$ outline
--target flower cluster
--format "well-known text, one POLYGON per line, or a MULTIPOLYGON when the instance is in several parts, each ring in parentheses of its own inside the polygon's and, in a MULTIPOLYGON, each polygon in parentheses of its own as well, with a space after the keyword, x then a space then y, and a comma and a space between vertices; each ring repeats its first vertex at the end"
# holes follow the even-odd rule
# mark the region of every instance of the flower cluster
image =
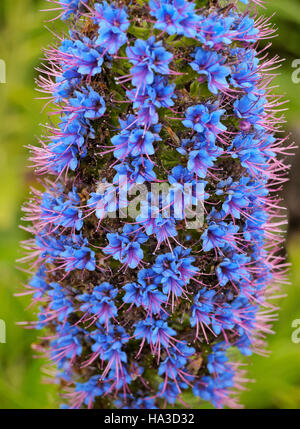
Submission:
POLYGON ((278 58, 269 58, 259 47, 259 40, 271 37, 274 31, 268 19, 252 16, 253 2, 242 0, 244 12, 240 11, 237 1, 228 1, 228 7, 220 7, 218 2, 202 1, 200 10, 197 2, 190 0, 150 0, 146 6, 141 1, 53 1, 63 20, 69 22, 72 29, 45 51, 46 65, 39 79, 40 90, 46 93, 57 120, 45 125, 45 133, 37 147, 32 147, 32 160, 38 175, 45 175, 25 208, 25 227, 34 237, 22 244, 27 252, 22 261, 30 264, 33 274, 26 288, 38 305, 37 321, 29 325, 50 333, 34 348, 46 354, 58 371, 56 376, 68 401, 62 407, 81 408, 159 408, 184 403, 185 393, 189 392, 217 407, 238 407, 237 392, 246 378, 238 363, 230 362, 230 348, 237 348, 241 354, 266 353, 264 337, 270 332, 276 306, 267 300, 277 293, 286 269, 282 252, 280 201, 278 194, 288 169, 282 158, 295 147, 277 134, 282 118, 275 108, 283 102, 271 92, 271 70, 277 66, 278 58), (202 223, 190 229, 184 209, 202 204, 202 223), (135 185, 143 185, 148 192, 128 201, 124 196, 135 185), (153 200, 153 184, 172 187, 171 194, 158 193, 153 200), (137 209, 134 216, 126 211, 133 202, 137 209))

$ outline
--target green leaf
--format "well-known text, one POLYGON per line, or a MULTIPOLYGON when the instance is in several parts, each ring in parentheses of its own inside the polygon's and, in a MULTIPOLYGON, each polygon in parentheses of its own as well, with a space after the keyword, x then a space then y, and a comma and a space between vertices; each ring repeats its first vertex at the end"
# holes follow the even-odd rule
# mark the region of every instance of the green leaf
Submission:
POLYGON ((140 39, 144 39, 145 40, 149 38, 151 34, 151 29, 148 27, 139 27, 132 24, 129 28, 128 31, 128 33, 140 39))
POLYGON ((190 86, 190 95, 194 98, 195 98, 199 97, 200 93, 200 86, 201 86, 199 82, 197 80, 193 82, 192 83, 190 86))

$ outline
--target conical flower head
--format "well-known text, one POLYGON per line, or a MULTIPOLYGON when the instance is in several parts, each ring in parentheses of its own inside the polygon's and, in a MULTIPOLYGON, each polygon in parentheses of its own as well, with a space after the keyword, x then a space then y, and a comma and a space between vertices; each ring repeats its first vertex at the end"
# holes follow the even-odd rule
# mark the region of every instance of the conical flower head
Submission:
POLYGON ((66 391, 69 407, 124 408, 159 408, 176 405, 188 391, 218 407, 236 407, 235 391, 246 378, 237 363, 229 362, 228 351, 233 347, 248 356, 255 352, 265 353, 263 338, 269 332, 275 307, 267 303, 284 274, 285 266, 280 249, 282 245, 278 218, 280 200, 277 194, 288 169, 280 157, 294 147, 278 137, 281 117, 275 110, 283 101, 271 93, 269 70, 277 66, 277 57, 268 59, 258 42, 274 33, 268 19, 252 16, 253 2, 245 0, 242 13, 238 1, 219 2, 183 0, 150 0, 147 5, 140 1, 53 1, 60 18, 69 24, 70 29, 45 51, 47 66, 39 81, 41 90, 49 93, 57 118, 56 125, 48 125, 38 147, 32 147, 32 160, 38 175, 42 175, 43 190, 33 190, 32 199, 24 208, 33 238, 23 244, 28 253, 22 260, 37 271, 28 285, 38 306, 38 321, 32 325, 50 333, 38 347, 58 368, 57 378, 66 391))

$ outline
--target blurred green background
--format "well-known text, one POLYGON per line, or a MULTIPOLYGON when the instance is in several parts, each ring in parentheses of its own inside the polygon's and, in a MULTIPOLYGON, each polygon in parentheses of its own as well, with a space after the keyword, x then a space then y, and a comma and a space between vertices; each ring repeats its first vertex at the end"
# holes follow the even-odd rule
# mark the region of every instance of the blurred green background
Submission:
MULTIPOLYGON (((30 302, 28 298, 17 298, 12 295, 20 289, 20 284, 24 279, 23 274, 15 269, 15 261, 21 254, 18 243, 24 236, 23 232, 17 228, 21 214, 20 207, 28 195, 28 187, 32 179, 26 158, 28 154, 24 146, 34 143, 35 137, 41 133, 40 123, 46 119, 45 114, 41 114, 42 102, 33 99, 39 94, 35 91, 34 79, 36 75, 35 68, 39 65, 42 55, 41 48, 51 42, 52 36, 44 26, 49 15, 38 10, 50 7, 46 0, 0 0, 0 58, 7 62, 7 84, 0 84, 1 113, 0 131, 0 318, 6 322, 7 332, 7 344, 0 344, 0 408, 50 408, 57 407, 55 387, 43 384, 40 368, 44 361, 32 358, 34 353, 30 346, 36 337, 36 332, 16 326, 16 322, 33 319, 32 310, 26 308, 30 302)), ((291 324, 294 319, 300 319, 300 194, 299 190, 300 160, 296 156, 291 176, 292 180, 286 191, 286 200, 291 202, 291 225, 288 235, 288 248, 289 258, 292 263, 291 278, 291 285, 283 288, 288 297, 282 300, 280 318, 275 327, 276 334, 269 338, 269 347, 272 353, 269 358, 255 357, 249 361, 249 377, 257 380, 249 386, 250 390, 242 395, 242 400, 247 408, 300 408, 300 344, 295 344, 291 341, 292 329, 291 324)), ((288 115, 287 130, 292 131, 296 140, 300 141, 300 83, 297 85, 292 82, 292 61, 300 56, 300 0, 271 0, 265 13, 269 15, 276 11, 273 21, 279 28, 279 36, 273 40, 272 53, 277 53, 286 60, 281 70, 281 75, 276 82, 281 87, 280 92, 285 93, 290 102, 288 115)))

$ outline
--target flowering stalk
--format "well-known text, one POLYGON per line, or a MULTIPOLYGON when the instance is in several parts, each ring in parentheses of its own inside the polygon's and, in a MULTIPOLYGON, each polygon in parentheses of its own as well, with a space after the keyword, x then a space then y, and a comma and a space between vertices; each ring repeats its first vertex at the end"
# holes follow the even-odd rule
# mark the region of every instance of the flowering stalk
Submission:
POLYGON ((241 365, 230 361, 230 350, 237 347, 246 357, 254 353, 266 354, 264 337, 270 332, 276 308, 268 299, 276 295, 287 268, 281 252, 282 242, 281 228, 286 222, 281 213, 279 192, 289 170, 283 158, 295 148, 279 135, 283 101, 272 93, 271 83, 281 60, 267 57, 266 49, 259 48, 259 40, 271 38, 275 32, 267 18, 255 15, 253 2, 260 6, 264 2, 242 0, 244 12, 240 10, 238 1, 178 0, 151 0, 146 4, 142 1, 49 0, 69 27, 68 33, 58 37, 57 44, 45 49, 46 61, 38 83, 56 120, 48 124, 38 147, 31 147, 33 164, 38 175, 43 175, 43 190, 32 190, 32 199, 24 208, 29 224, 26 228, 34 237, 23 244, 28 253, 22 260, 30 264, 34 274, 27 287, 39 309, 38 321, 29 325, 38 329, 47 329, 50 333, 34 348, 46 354, 57 367, 56 378, 64 390, 64 398, 70 408, 158 408, 181 403, 187 390, 218 407, 238 407, 236 393, 247 379, 241 365), (154 184, 173 185, 173 194, 159 196, 149 211, 150 192, 140 200, 138 213, 132 217, 126 210, 131 203, 121 197, 136 184, 149 188, 154 184), (193 205, 203 201, 203 223, 189 229, 181 204, 182 194, 193 205))

